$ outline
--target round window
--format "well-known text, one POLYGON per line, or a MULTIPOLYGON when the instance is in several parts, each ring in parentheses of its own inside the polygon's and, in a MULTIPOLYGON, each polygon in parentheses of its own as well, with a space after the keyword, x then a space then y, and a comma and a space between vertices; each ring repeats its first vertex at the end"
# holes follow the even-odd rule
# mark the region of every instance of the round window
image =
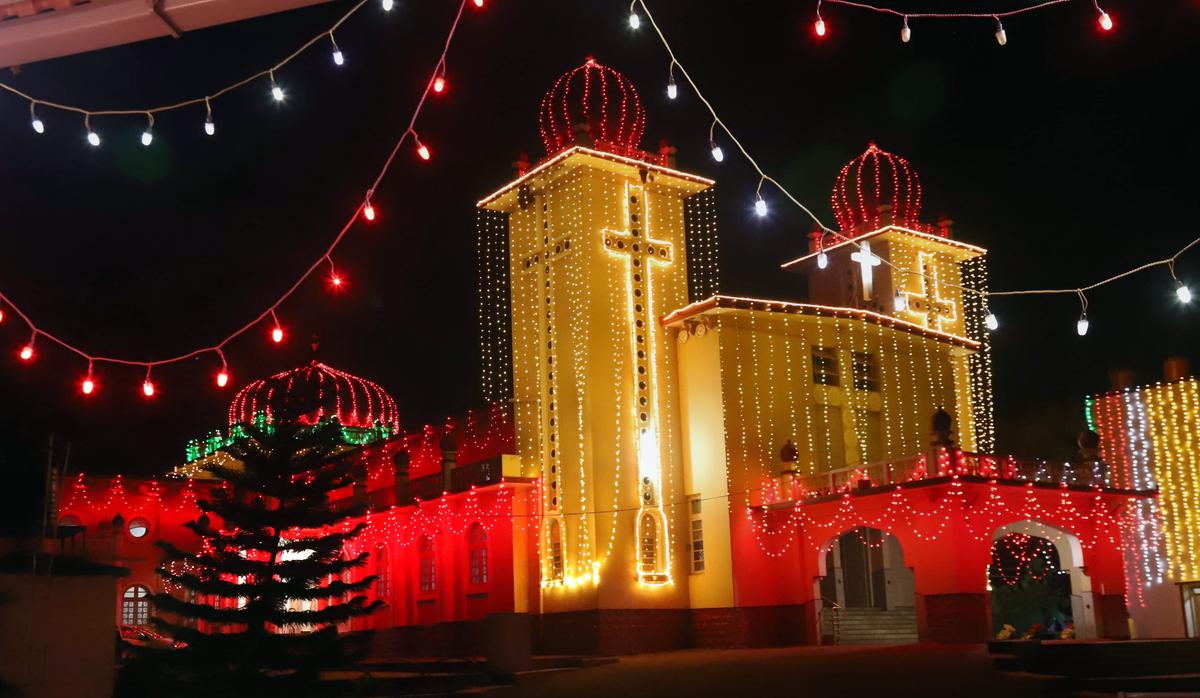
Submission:
POLYGON ((141 517, 132 519, 128 525, 128 532, 131 537, 139 539, 146 536, 149 531, 149 525, 147 520, 141 517))

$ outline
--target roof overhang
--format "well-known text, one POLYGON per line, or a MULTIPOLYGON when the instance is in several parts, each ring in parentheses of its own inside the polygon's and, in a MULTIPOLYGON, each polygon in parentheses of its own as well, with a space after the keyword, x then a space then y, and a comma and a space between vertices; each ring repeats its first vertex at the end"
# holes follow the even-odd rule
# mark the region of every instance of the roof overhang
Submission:
MULTIPOLYGON (((821 250, 830 256, 842 252, 851 253, 861 242, 884 236, 898 236, 907 237, 920 244, 944 246, 949 249, 957 251, 965 260, 985 254, 987 250, 981 247, 933 234, 897 225, 890 225, 848 239, 844 239, 821 250)), ((814 264, 820 251, 810 253, 779 265, 783 269, 789 271, 798 271, 810 264, 814 264)))
POLYGON ((661 318, 661 325, 666 326, 678 325, 688 319, 707 313, 720 313, 724 311, 755 311, 843 318, 863 321, 915 335, 931 338, 973 351, 980 347, 980 343, 961 336, 931 329, 921 325, 883 314, 861 309, 721 295, 717 295, 676 310, 661 318))
POLYGON ((0 0, 0 68, 19 65, 166 36, 177 37, 184 32, 327 2, 326 0, 0 0))
POLYGON ((656 173, 694 183, 698 191, 712 186, 716 181, 679 170, 616 154, 581 146, 574 146, 564 150, 542 162, 515 180, 478 201, 476 207, 484 207, 500 202, 508 194, 515 192, 520 186, 545 173, 574 155, 581 154, 593 157, 613 164, 656 173))

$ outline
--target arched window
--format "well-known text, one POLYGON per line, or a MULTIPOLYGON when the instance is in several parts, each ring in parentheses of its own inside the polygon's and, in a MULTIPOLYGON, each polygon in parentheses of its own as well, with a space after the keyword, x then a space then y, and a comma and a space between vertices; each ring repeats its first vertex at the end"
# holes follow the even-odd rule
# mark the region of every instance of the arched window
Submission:
POLYGON ((471 585, 479 586, 488 584, 488 563, 487 534, 481 523, 477 522, 471 525, 468 530, 469 577, 471 585))
POLYGON ((150 604, 149 599, 150 591, 146 586, 137 585, 126 588, 122 596, 121 617, 122 625, 135 626, 143 626, 149 624, 149 612, 150 604))
POLYGON ((419 549, 419 589, 422 594, 433 594, 436 590, 437 577, 435 552, 433 539, 427 535, 422 537, 419 549))
POLYGON ((642 575, 652 575, 658 573, 658 544, 657 521, 651 514, 647 513, 642 516, 640 523, 640 530, 639 553, 640 571, 642 575))
POLYGON ((549 532, 549 571, 552 579, 562 579, 564 574, 562 529, 559 521, 556 519, 550 521, 549 532))
POLYGON ((375 554, 376 564, 376 595, 379 600, 389 601, 391 594, 391 583, 389 562, 386 545, 380 543, 376 548, 375 554))
POLYGON ((150 528, 149 523, 145 518, 139 517, 135 517, 128 523, 127 530, 130 536, 136 539, 140 539, 146 536, 149 532, 150 528))

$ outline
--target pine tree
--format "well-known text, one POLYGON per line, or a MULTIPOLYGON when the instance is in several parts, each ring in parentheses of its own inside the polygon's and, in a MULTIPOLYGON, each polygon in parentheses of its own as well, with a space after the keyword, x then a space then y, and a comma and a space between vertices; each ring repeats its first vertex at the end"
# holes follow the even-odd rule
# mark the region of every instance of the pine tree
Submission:
POLYGON ((312 400, 293 394, 272 408, 273 422, 242 425, 241 437, 222 449, 234 464, 208 468, 226 483, 207 500, 197 502, 203 514, 187 525, 201 540, 195 553, 161 541, 165 559, 158 571, 168 583, 184 590, 183 597, 160 593, 154 596, 156 628, 187 646, 177 650, 143 652, 141 676, 154 674, 186 691, 189 686, 206 695, 243 695, 257 688, 283 688, 303 695, 315 687, 319 670, 346 660, 346 638, 338 636, 336 624, 373 612, 382 602, 369 603, 361 593, 376 580, 372 575, 353 582, 342 581, 345 572, 365 565, 367 552, 346 560, 342 546, 362 532, 362 524, 342 533, 332 526, 364 512, 362 502, 333 511, 329 498, 331 491, 352 485, 352 450, 347 447, 336 419, 311 424, 312 400), (297 610, 295 602, 315 602, 310 610, 297 610), (194 621, 205 621, 205 630, 198 629, 194 621))

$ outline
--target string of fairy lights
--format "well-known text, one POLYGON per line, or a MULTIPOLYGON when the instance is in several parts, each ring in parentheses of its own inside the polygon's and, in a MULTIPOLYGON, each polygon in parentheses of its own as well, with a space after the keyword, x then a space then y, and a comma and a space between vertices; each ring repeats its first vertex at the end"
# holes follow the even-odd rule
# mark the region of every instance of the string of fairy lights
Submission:
POLYGON ((1008 39, 1007 33, 1002 20, 1064 4, 1079 2, 1090 4, 1095 9, 1097 25, 1102 32, 1111 32, 1115 27, 1115 23, 1111 15, 1100 6, 1097 0, 1048 0, 1027 6, 1004 11, 986 12, 982 11, 962 12, 905 12, 886 7, 850 0, 817 0, 813 25, 813 32, 816 37, 823 38, 828 35, 830 26, 825 20, 821 13, 822 4, 835 5, 896 17, 901 19, 900 38, 903 43, 909 43, 912 38, 910 20, 938 19, 943 20, 957 19, 974 20, 982 20, 994 22, 994 38, 1000 46, 1006 46, 1008 39))
MULTIPOLYGON (((727 155, 718 137, 719 131, 760 177, 753 203, 755 214, 760 217, 768 216, 770 209, 762 189, 769 184, 803 212, 821 229, 823 235, 853 246, 873 264, 884 264, 901 275, 922 276, 922 270, 903 267, 872 253, 868 245, 830 227, 786 187, 763 168, 720 116, 710 100, 706 97, 678 57, 644 0, 630 0, 628 22, 631 29, 638 30, 643 26, 643 16, 662 44, 669 58, 667 96, 674 101, 679 95, 676 73, 690 87, 712 118, 709 134, 710 153, 715 162, 723 163, 727 155)), ((1175 273, 1175 264, 1181 256, 1200 243, 1200 238, 1196 238, 1168 257, 1143 264, 1089 285, 1068 288, 989 291, 964 285, 956 287, 965 293, 983 297, 983 322, 988 331, 999 329, 999 319, 985 301, 991 296, 1010 296, 1074 294, 1080 299, 1081 311, 1076 323, 1076 333, 1084 337, 1090 328, 1087 292, 1137 273, 1166 265, 1175 285, 1175 293, 1180 304, 1190 304, 1193 297, 1192 289, 1175 273)), ((997 22, 997 40, 1003 45, 1008 41, 999 20, 1067 3, 1089 1, 1098 14, 1097 20, 1102 31, 1108 32, 1115 28, 1114 19, 1094 0, 1051 0, 1007 11, 962 13, 942 12, 908 13, 849 0, 818 0, 814 32, 819 37, 826 36, 828 28, 820 13, 821 2, 901 17, 904 22, 901 39, 906 42, 912 37, 908 19, 970 19, 991 18, 997 22)), ((817 267, 824 270, 828 265, 828 257, 822 248, 817 255, 817 267)))
MULTIPOLYGON (((103 109, 92 109, 75 104, 51 100, 36 96, 9 83, 0 80, 0 89, 28 102, 31 128, 38 135, 47 133, 46 122, 41 118, 39 111, 53 110, 82 116, 85 139, 90 146, 99 147, 103 144, 100 132, 93 127, 93 117, 143 116, 147 123, 140 136, 140 143, 147 148, 154 143, 156 115, 193 108, 204 108, 203 130, 209 136, 216 136, 216 126, 213 115, 213 102, 234 92, 265 80, 269 83, 269 93, 273 101, 281 103, 287 99, 287 92, 275 77, 294 60, 311 48, 328 40, 331 60, 338 67, 345 65, 345 57, 334 35, 343 24, 369 4, 374 4, 375 0, 359 0, 330 26, 314 36, 276 63, 213 91, 179 101, 153 106, 131 106, 103 109)), ((447 86, 444 54, 436 67, 430 88, 436 93, 442 93, 447 86)), ((394 0, 380 0, 379 5, 386 13, 394 8, 394 0)), ((486 0, 470 0, 475 7, 482 8, 486 0)))
MULTIPOLYGON (((38 340, 48 341, 86 361, 86 372, 79 380, 79 392, 86 397, 94 394, 100 385, 96 366, 103 364, 144 367, 145 371, 141 387, 142 395, 152 398, 158 390, 152 374, 154 369, 211 353, 221 363, 214 379, 218 388, 225 388, 231 380, 225 350, 229 343, 265 321, 269 327, 268 335, 274 344, 281 344, 285 338, 285 326, 279 317, 280 307, 311 277, 327 266, 330 271, 326 280, 331 291, 342 291, 346 281, 333 260, 334 252, 360 218, 369 223, 377 219, 378 211, 371 197, 390 170, 402 148, 409 142, 417 159, 428 162, 432 155, 429 146, 422 142, 416 130, 416 124, 430 96, 444 94, 447 86, 446 59, 452 42, 468 4, 482 9, 485 0, 462 0, 451 23, 434 68, 415 106, 408 122, 375 175, 363 198, 327 247, 274 302, 252 319, 214 344, 197 348, 174 356, 152 359, 93 354, 47 330, 32 319, 11 297, 0 291, 0 324, 6 319, 5 309, 29 326, 30 337, 17 353, 22 362, 29 363, 36 359, 38 340)), ((326 30, 273 66, 203 97, 154 108, 91 111, 75 106, 38 99, 1 82, 0 87, 29 100, 34 114, 33 128, 39 133, 44 132, 44 124, 35 113, 38 105, 83 114, 88 130, 88 140, 94 147, 100 143, 100 136, 90 128, 91 116, 145 114, 150 124, 142 136, 143 145, 150 145, 153 141, 152 128, 155 114, 203 103, 206 109, 205 131, 210 135, 216 134, 211 111, 211 100, 265 77, 269 79, 271 99, 281 103, 287 98, 283 88, 276 80, 275 72, 327 35, 333 46, 333 61, 340 66, 346 60, 333 38, 333 32, 365 5, 369 0, 361 0, 326 30)), ((392 0, 383 0, 381 7, 385 12, 394 8, 392 0)))

